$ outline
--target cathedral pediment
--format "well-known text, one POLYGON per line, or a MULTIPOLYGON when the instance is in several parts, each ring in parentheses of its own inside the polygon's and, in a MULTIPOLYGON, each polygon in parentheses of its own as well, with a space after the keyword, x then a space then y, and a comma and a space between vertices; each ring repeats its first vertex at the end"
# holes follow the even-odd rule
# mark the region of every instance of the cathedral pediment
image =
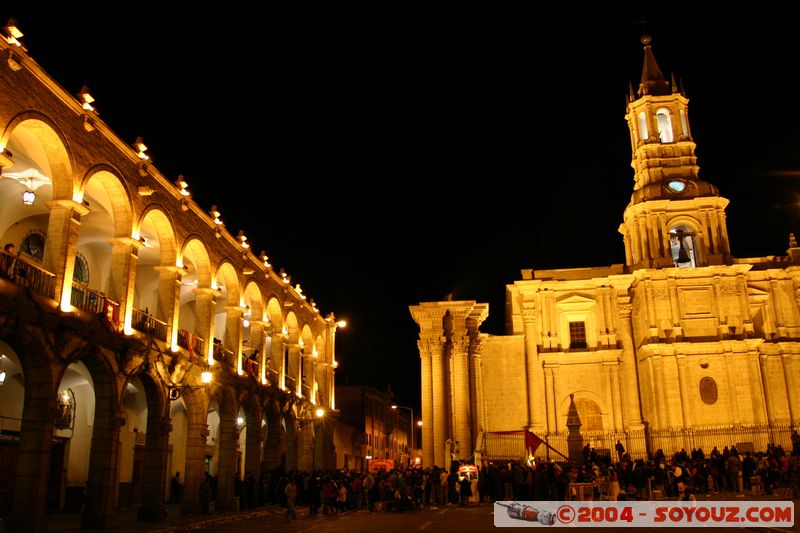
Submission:
POLYGON ((558 305, 592 305, 596 303, 595 299, 578 294, 573 293, 564 297, 557 299, 558 305))

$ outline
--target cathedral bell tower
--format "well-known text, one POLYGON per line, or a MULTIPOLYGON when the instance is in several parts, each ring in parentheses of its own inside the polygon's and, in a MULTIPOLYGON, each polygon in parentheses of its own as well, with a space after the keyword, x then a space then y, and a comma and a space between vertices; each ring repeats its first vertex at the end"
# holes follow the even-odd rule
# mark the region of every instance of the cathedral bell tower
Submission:
POLYGON ((678 87, 673 76, 671 82, 666 80, 654 57, 649 36, 643 36, 644 60, 641 80, 637 94, 630 86, 626 114, 632 145, 632 166, 634 170, 634 190, 619 229, 624 238, 627 265, 629 269, 678 267, 687 268, 730 263, 730 253, 725 214, 729 200, 721 197, 717 187, 698 178, 699 169, 688 119, 688 99, 678 87))

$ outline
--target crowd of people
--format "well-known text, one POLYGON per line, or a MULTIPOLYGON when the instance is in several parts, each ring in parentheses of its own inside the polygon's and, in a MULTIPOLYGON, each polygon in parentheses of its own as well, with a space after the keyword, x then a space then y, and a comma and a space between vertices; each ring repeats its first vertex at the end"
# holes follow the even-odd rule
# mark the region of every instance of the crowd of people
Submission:
MULTIPOLYGON (((469 506, 471 501, 487 502, 517 500, 567 500, 577 498, 570 491, 578 484, 590 485, 594 498, 601 500, 644 500, 660 498, 694 499, 694 494, 713 492, 747 492, 751 494, 769 494, 779 490, 791 490, 790 497, 800 492, 800 437, 793 437, 793 450, 789 454, 779 445, 770 445, 762 452, 740 452, 735 446, 713 449, 707 453, 700 447, 689 452, 682 450, 668 458, 660 449, 646 459, 633 459, 617 447, 618 455, 600 454, 587 446, 582 466, 567 462, 543 461, 529 465, 515 462, 489 464, 481 468, 477 483, 458 471, 458 462, 447 469, 436 467, 431 468, 372 472, 346 469, 312 473, 277 469, 264 472, 258 480, 249 472, 236 485, 241 509, 271 504, 286 507, 289 521, 297 518, 296 506, 307 506, 310 517, 357 511, 410 511, 422 508, 434 509, 446 506, 469 506)), ((203 510, 207 513, 207 503, 214 498, 215 479, 209 476, 204 483, 206 487, 203 510)), ((180 492, 178 477, 172 485, 180 492)))

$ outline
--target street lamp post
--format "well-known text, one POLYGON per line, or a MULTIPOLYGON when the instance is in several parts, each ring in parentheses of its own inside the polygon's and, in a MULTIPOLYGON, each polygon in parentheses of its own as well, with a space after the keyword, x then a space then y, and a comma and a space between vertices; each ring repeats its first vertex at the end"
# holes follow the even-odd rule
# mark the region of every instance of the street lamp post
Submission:
POLYGON ((413 454, 415 453, 414 438, 414 420, 413 409, 409 407, 402 406, 396 405, 392 405, 391 408, 395 410, 399 408, 404 409, 408 409, 410 412, 410 429, 411 451, 409 461, 410 465, 413 461, 413 454))

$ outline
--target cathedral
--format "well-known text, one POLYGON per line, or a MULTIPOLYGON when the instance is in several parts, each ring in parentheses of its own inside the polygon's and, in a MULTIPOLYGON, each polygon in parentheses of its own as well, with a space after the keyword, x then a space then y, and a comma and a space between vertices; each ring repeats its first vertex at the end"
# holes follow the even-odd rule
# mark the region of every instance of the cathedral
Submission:
POLYGON ((674 78, 667 80, 656 61, 649 37, 643 37, 644 59, 639 90, 630 89, 625 116, 630 132, 634 186, 619 228, 625 251, 625 265, 547 270, 522 269, 521 278, 506 286, 506 336, 482 334, 479 327, 489 314, 488 305, 472 301, 424 302, 409 308, 419 328, 423 432, 423 465, 449 465, 451 458, 518 459, 528 455, 525 436, 532 433, 547 445, 538 447, 534 455, 544 457, 552 451, 567 454, 568 413, 572 404, 578 410, 582 440, 598 450, 613 450, 618 440, 635 459, 661 449, 668 454, 684 449, 735 446, 740 450, 765 450, 769 442, 789 446, 791 430, 800 424, 800 270, 800 249, 792 237, 786 257, 735 258, 731 255, 726 220, 727 201, 715 185, 701 179, 689 120, 688 99, 674 78))

